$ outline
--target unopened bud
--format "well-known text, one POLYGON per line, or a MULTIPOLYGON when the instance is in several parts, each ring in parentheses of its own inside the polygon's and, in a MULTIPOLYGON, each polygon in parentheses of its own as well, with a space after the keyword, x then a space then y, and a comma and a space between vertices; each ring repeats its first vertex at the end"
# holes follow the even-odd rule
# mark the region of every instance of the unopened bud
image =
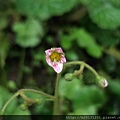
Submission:
POLYGON ((43 99, 39 98, 34 99, 36 100, 36 104, 39 105, 41 105, 43 103, 43 99))
POLYGON ((15 90, 17 88, 16 84, 13 80, 9 80, 7 84, 8 86, 11 90, 15 90))
POLYGON ((81 74, 76 77, 80 80, 84 79, 83 78, 83 75, 81 74))
POLYGON ((106 79, 100 76, 97 77, 98 84, 102 87, 107 87, 108 85, 108 83, 106 79))
POLYGON ((79 71, 77 70, 75 70, 74 73, 74 75, 78 75, 79 71))
POLYGON ((20 107, 21 110, 24 111, 28 108, 27 107, 25 104, 21 104, 20 107))
POLYGON ((65 80, 67 81, 71 81, 73 78, 73 74, 72 73, 69 73, 65 74, 65 80))

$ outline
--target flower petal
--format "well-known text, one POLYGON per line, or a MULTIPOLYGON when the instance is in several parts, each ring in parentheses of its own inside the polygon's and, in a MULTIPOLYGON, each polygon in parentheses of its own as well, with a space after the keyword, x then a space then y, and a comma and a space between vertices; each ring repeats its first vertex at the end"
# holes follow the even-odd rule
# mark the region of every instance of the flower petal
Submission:
POLYGON ((66 57, 65 59, 64 55, 61 55, 61 63, 65 63, 66 61, 66 57))
POLYGON ((46 55, 49 56, 51 55, 52 51, 53 50, 49 49, 45 51, 46 55))
POLYGON ((108 83, 106 79, 103 79, 101 82, 101 86, 106 87, 108 86, 108 83))
POLYGON ((106 79, 103 79, 99 81, 99 85, 104 88, 108 86, 108 83, 106 79))
POLYGON ((46 57, 46 61, 48 64, 48 65, 52 67, 52 63, 49 57, 46 57))
POLYGON ((57 47, 59 48, 55 48, 56 52, 61 53, 63 53, 63 51, 61 47, 57 47))
POLYGON ((67 62, 66 61, 66 59, 64 55, 63 51, 61 47, 56 47, 58 48, 52 48, 45 51, 46 55, 46 61, 50 67, 51 66, 55 71, 55 72, 60 73, 62 71, 63 67, 63 63, 67 62), (56 57, 54 55, 52 61, 50 55, 51 57, 52 53, 58 53, 59 57, 60 57, 58 61, 56 61, 56 57), (59 55, 59 53, 60 53, 60 54, 59 55))
POLYGON ((60 73, 61 72, 63 68, 63 64, 58 62, 57 62, 52 65, 54 66, 52 66, 55 71, 55 72, 60 73))

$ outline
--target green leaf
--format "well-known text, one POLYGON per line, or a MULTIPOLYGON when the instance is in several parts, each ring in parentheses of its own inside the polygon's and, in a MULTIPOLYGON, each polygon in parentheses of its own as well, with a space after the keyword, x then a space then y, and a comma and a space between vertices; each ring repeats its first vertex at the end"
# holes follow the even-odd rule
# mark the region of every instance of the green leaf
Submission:
POLYGON ((0 97, 0 111, 3 106, 4 102, 4 101, 2 97, 0 97))
POLYGON ((119 25, 120 27, 120 10, 116 8, 113 7, 113 6, 106 4, 107 5, 100 6, 92 11, 90 12, 90 16, 93 21, 102 28, 107 29, 114 29, 118 27, 119 25))
POLYGON ((26 36, 33 35, 42 35, 43 34, 43 30, 42 26, 39 21, 38 21, 34 19, 28 19, 27 21, 23 22, 16 22, 13 26, 13 30, 20 36, 21 36, 28 35, 26 36))
POLYGON ((55 15, 59 15, 64 14, 64 13, 69 11, 75 6, 78 1, 79 0, 68 0, 70 1, 66 0, 17 0, 15 4, 16 6, 17 11, 24 15, 32 16, 36 16, 43 20, 47 19, 52 16, 55 15))
POLYGON ((0 100, 0 110, 2 108, 4 104, 8 97, 9 93, 9 92, 5 87, 1 86, 0 87, 0 93, 1 91, 0 100))
MULTIPOLYGON (((27 120, 31 120, 29 115, 31 115, 30 111, 29 110, 25 110, 25 111, 20 110, 20 109, 17 105, 17 107, 13 113, 11 114, 14 115, 27 115, 27 119, 26 117, 27 120)), ((22 117, 21 118, 22 120, 22 117)))
POLYGON ((13 29, 15 33, 16 31, 16 43, 22 47, 34 47, 40 43, 41 39, 40 37, 44 36, 43 35, 43 30, 42 25, 39 23, 40 22, 34 19, 28 19, 27 21, 23 22, 18 22, 13 25, 13 29))
POLYGON ((59 89, 60 95, 65 97, 69 99, 72 99, 74 95, 75 96, 77 94, 74 94, 74 90, 75 91, 79 90, 81 82, 80 84, 80 81, 76 78, 75 78, 70 82, 66 81, 65 79, 61 80, 59 89))
POLYGON ((81 47, 86 47, 90 46, 94 44, 94 40, 92 36, 83 29, 77 29, 73 32, 76 32, 74 33, 76 36, 78 45, 81 47))
POLYGON ((41 19, 45 19, 49 18, 50 14, 50 12, 47 5, 47 1, 45 0, 17 0, 15 4, 16 6, 17 11, 23 15, 32 16, 30 15, 35 16, 37 16, 41 18, 41 19))
POLYGON ((87 6, 90 17, 94 23, 95 23, 100 27, 104 29, 115 29, 120 26, 120 10, 118 6, 118 8, 113 5, 115 4, 119 4, 119 2, 115 0, 112 1, 113 0, 104 1, 100 0, 96 0, 94 3, 93 0, 80 0, 81 3, 87 6), (114 1, 114 3, 112 2, 114 1))
POLYGON ((98 3, 95 7, 94 5, 94 9, 93 7, 89 5, 89 12, 90 16, 93 21, 94 22, 99 26, 102 28, 107 29, 113 29, 117 28, 120 24, 120 20, 119 22, 120 16, 120 9, 118 9, 114 7, 110 4, 108 3, 104 3, 104 2, 101 4, 98 3))
POLYGON ((71 10, 71 7, 72 9, 75 4, 76 6, 77 0, 68 0, 70 1, 66 0, 48 0, 48 4, 51 15, 60 15, 71 10))
POLYGON ((75 78, 70 82, 68 82, 63 79, 61 80, 60 85, 59 91, 61 96, 68 99, 72 102, 71 107, 72 107, 74 112, 72 114, 80 114, 78 115, 85 114, 90 114, 90 115, 94 113, 95 115, 96 113, 98 108, 102 106, 106 100, 106 98, 102 90, 99 88, 93 85, 89 86, 85 86, 82 82, 83 81, 79 81, 79 80, 75 78), (79 110, 79 113, 78 112, 79 110))
POLYGON ((101 57, 102 53, 102 50, 100 46, 96 43, 94 39, 88 32, 83 29, 74 29, 73 32, 74 39, 75 37, 77 40, 77 44, 78 42, 79 47, 82 47, 86 49, 87 53, 93 57, 97 58, 101 57))
POLYGON ((62 35, 61 37, 61 41, 60 42, 61 46, 65 49, 70 49, 72 45, 72 43, 71 36, 66 35, 62 35))
POLYGON ((91 87, 84 86, 86 87, 81 87, 79 93, 80 94, 76 93, 77 94, 79 95, 73 98, 75 99, 73 100, 74 102, 74 106, 73 104, 74 109, 78 109, 80 107, 84 107, 84 108, 88 106, 94 105, 96 108, 101 106, 105 101, 105 97, 103 92, 95 86, 89 86, 91 87))
POLYGON ((30 92, 26 92, 26 94, 28 97, 33 99, 40 98, 42 99, 42 96, 38 94, 30 92))
POLYGON ((67 50, 65 55, 67 56, 65 57, 72 61, 77 60, 78 60, 79 57, 77 53, 73 51, 68 51, 67 53, 67 50))
POLYGON ((81 3, 85 5, 89 5, 91 1, 89 0, 80 0, 81 3))
MULTIPOLYGON (((21 111, 18 104, 17 103, 17 98, 16 98, 12 100, 7 107, 5 111, 5 115, 30 115, 30 114, 29 110, 23 111, 21 111)), ((10 93, 5 87, 1 86, 0 87, 0 93, 1 91, 0 100, 0 110, 2 108, 5 103, 6 102, 14 95, 10 93)))
MULTIPOLYGON (((12 115, 12 114, 16 109, 17 106, 18 108, 17 103, 17 98, 16 98, 12 100, 8 106, 5 112, 6 115, 12 115)), ((11 94, 8 99, 9 100, 12 96, 14 94, 11 94)))
POLYGON ((27 47, 34 47, 39 44, 41 40, 40 41, 39 37, 35 36, 23 36, 21 37, 17 37, 16 39, 16 43, 22 47, 26 48, 27 47))
MULTIPOLYGON (((1 91, 0 100, 1 100, 0 103, 0 108, 3 107, 3 106, 5 103, 6 102, 10 99, 13 94, 10 93, 5 87, 1 86, 0 87, 0 93, 1 91)), ((8 106, 5 111, 5 114, 10 115, 12 115, 13 111, 16 109, 17 105, 17 99, 16 98, 12 100, 8 106)))
POLYGON ((0 85, 0 90, 2 93, 0 96, 5 102, 8 98, 9 92, 5 87, 1 86, 0 85))
POLYGON ((87 107, 82 107, 81 109, 81 107, 77 109, 75 109, 73 113, 70 113, 70 115, 96 115, 97 114, 97 110, 95 106, 93 105, 90 106, 86 108, 87 107))
POLYGON ((100 46, 95 44, 92 45, 86 48, 86 50, 88 54, 95 58, 100 58, 102 55, 102 50, 100 46))

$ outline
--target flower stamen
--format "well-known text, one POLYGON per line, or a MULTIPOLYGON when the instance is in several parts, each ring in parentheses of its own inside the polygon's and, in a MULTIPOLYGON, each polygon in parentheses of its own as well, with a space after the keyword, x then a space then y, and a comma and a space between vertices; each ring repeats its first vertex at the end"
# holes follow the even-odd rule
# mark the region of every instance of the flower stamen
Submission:
POLYGON ((54 61, 59 62, 61 58, 61 54, 57 52, 53 52, 50 56, 50 59, 53 63, 54 61))
POLYGON ((55 72, 60 73, 62 71, 63 67, 63 65, 66 61, 66 60, 63 50, 59 47, 57 48, 52 48, 45 51, 46 55, 46 61, 50 67, 51 66, 55 71, 55 72))

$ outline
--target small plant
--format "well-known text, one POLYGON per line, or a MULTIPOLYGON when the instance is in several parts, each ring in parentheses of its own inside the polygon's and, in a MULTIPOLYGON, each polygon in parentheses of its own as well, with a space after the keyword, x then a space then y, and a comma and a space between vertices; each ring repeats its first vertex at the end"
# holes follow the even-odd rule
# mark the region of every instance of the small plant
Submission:
POLYGON ((63 50, 59 47, 57 48, 52 48, 45 51, 46 55, 46 60, 49 66, 50 66, 54 69, 57 74, 55 88, 54 95, 50 95, 45 93, 44 92, 32 89, 21 89, 16 92, 5 104, 2 109, 0 113, 2 115, 4 114, 7 107, 13 99, 19 96, 21 96, 23 98, 24 102, 20 105, 20 109, 24 111, 25 110, 30 106, 34 104, 40 105, 44 103, 44 100, 52 100, 54 104, 53 113, 53 115, 59 115, 59 91, 58 93, 59 86, 59 82, 61 78, 63 71, 67 69, 68 67, 72 67, 74 65, 78 65, 80 66, 79 70, 76 70, 72 73, 66 73, 64 78, 66 79, 64 80, 70 81, 74 78, 73 77, 81 78, 83 75, 84 68, 86 68, 88 69, 95 75, 97 83, 103 88, 108 86, 108 83, 106 79, 98 74, 93 68, 84 62, 82 61, 78 61, 66 62, 65 54, 64 54, 63 50), (29 98, 25 93, 27 92, 34 93, 38 94, 42 96, 44 96, 44 99, 43 97, 39 98, 33 98, 35 99, 29 98))

